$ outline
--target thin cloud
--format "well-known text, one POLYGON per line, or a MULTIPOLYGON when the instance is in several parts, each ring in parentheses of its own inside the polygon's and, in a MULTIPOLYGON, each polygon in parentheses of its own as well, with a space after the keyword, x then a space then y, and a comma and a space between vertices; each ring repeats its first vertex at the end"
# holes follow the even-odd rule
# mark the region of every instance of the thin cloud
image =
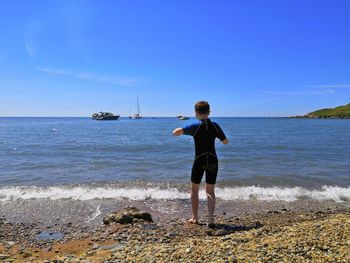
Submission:
POLYGON ((42 21, 38 20, 32 20, 27 24, 25 25, 25 29, 23 33, 23 44, 25 49, 30 57, 33 57, 37 55, 38 51, 37 46, 38 42, 37 41, 37 37, 42 31, 46 24, 42 21))
POLYGON ((63 70, 49 68, 37 67, 35 67, 39 70, 43 72, 52 74, 61 75, 69 76, 71 75, 67 72, 63 70))
POLYGON ((303 86, 308 89, 304 90, 285 91, 267 90, 261 90, 259 91, 266 94, 279 95, 326 95, 333 94, 337 93, 338 89, 350 89, 350 84, 326 84, 328 85, 322 84, 324 85, 307 85, 303 86))
POLYGON ((331 84, 327 85, 306 85, 305 87, 311 88, 326 89, 346 89, 350 88, 350 84, 331 84))
POLYGON ((297 91, 282 91, 264 90, 259 91, 266 94, 279 95, 321 95, 334 94, 336 90, 329 88, 326 90, 320 91, 314 90, 316 91, 311 90, 301 91, 303 90, 297 91))
POLYGON ((27 40, 24 42, 24 46, 29 56, 32 57, 36 55, 36 48, 32 41, 28 40, 27 40))
POLYGON ((75 78, 85 80, 99 82, 116 85, 118 85, 130 87, 135 87, 139 79, 135 78, 125 77, 118 75, 104 75, 92 73, 78 73, 60 69, 43 67, 35 67, 39 70, 46 73, 51 74, 58 75, 75 78))

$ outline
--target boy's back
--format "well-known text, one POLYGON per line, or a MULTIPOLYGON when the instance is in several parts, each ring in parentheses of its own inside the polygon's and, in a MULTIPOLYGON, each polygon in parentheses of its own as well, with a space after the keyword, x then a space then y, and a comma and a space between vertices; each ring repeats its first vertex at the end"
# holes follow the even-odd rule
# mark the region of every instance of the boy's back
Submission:
POLYGON ((211 154, 216 156, 215 143, 216 137, 222 141, 226 139, 226 137, 221 128, 216 122, 212 122, 209 118, 205 120, 201 120, 198 122, 187 126, 183 128, 183 133, 194 137, 195 145, 195 154, 196 158, 201 155, 207 154, 211 154))

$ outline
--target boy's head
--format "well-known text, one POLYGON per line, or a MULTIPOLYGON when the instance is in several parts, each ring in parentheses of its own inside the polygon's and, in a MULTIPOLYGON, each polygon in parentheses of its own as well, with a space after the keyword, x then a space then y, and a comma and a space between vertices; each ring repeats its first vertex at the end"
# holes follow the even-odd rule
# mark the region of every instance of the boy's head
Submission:
POLYGON ((194 110, 195 108, 196 117, 199 119, 204 119, 208 117, 210 113, 210 106, 208 102, 206 101, 198 101, 195 105, 194 110))

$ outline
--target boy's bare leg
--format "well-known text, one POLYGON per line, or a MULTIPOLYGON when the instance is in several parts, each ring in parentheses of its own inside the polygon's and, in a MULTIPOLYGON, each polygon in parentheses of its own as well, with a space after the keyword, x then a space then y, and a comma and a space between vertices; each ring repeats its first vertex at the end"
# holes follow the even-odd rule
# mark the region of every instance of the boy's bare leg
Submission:
POLYGON ((206 182, 205 191, 206 189, 207 200, 208 206, 209 220, 208 224, 214 224, 214 219, 215 203, 216 201, 214 189, 215 188, 215 184, 207 184, 206 182))
POLYGON ((200 184, 198 184, 192 183, 191 188, 191 195, 192 213, 192 217, 188 222, 197 224, 199 223, 198 216, 198 209, 199 197, 198 195, 200 184))

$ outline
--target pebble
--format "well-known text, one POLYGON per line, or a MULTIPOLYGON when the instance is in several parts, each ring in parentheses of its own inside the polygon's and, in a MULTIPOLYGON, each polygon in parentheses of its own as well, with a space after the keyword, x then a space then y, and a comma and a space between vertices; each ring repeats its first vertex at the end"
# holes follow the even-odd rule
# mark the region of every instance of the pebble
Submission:
POLYGON ((4 254, 0 254, 0 259, 3 260, 7 259, 11 256, 4 254))
POLYGON ((100 248, 100 245, 95 243, 95 244, 92 245, 92 249, 96 250, 96 249, 100 248))
POLYGON ((107 245, 101 245, 99 248, 99 250, 112 250, 118 248, 120 244, 116 243, 115 244, 107 245))

